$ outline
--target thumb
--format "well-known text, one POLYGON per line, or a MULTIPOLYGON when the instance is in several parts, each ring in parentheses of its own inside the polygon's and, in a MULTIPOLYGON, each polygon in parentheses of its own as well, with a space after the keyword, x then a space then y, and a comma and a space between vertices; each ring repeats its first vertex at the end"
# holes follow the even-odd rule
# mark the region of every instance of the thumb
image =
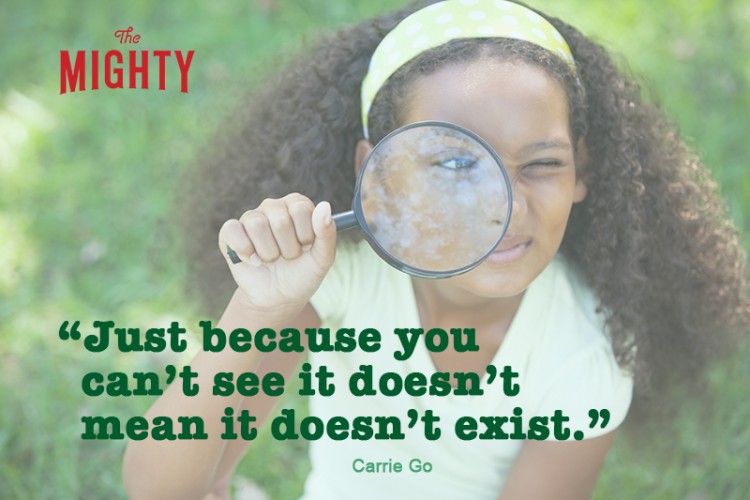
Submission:
POLYGON ((328 268, 332 265, 335 255, 337 233, 336 226, 332 220, 331 207, 329 203, 324 201, 319 203, 314 209, 312 215, 312 225, 315 235, 315 239, 311 251, 312 255, 318 263, 328 268))

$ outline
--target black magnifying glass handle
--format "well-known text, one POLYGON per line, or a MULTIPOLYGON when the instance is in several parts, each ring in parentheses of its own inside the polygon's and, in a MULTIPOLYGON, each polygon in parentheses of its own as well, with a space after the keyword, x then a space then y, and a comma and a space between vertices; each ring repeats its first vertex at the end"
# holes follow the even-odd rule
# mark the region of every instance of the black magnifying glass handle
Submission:
MULTIPOLYGON (((349 211, 335 214, 332 218, 336 226, 337 232, 340 232, 360 226, 353 211, 349 211)), ((233 264, 237 264, 241 262, 241 260, 234 250, 231 247, 227 246, 227 254, 233 264)))
POLYGON ((333 220, 336 226, 337 232, 339 232, 354 228, 359 226, 359 223, 356 218, 354 211, 350 210, 351 211, 344 212, 337 214, 333 215, 333 220))

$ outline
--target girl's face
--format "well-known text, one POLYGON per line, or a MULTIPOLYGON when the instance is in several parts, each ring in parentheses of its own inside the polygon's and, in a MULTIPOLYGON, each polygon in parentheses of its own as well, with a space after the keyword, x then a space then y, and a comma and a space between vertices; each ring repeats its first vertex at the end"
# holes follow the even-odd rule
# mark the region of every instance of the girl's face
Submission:
POLYGON ((485 60, 449 65, 415 82, 407 99, 405 123, 427 120, 447 121, 462 126, 478 134, 495 149, 503 161, 511 179, 513 196, 512 218, 506 235, 494 253, 479 266, 466 274, 434 282, 434 286, 460 289, 475 296, 490 298, 512 297, 522 293, 550 262, 560 246, 573 203, 581 201, 586 196, 586 185, 576 174, 573 145, 570 133, 567 100, 563 86, 541 69, 527 64, 485 60))

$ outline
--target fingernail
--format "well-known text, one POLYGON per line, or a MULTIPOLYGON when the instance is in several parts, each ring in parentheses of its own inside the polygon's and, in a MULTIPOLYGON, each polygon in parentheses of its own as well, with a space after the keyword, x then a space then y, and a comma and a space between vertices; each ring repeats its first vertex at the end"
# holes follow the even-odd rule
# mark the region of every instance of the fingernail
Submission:
POLYGON ((257 254, 253 254, 249 259, 249 263, 253 266, 255 267, 259 267, 262 265, 262 261, 257 254))
POLYGON ((329 226, 332 222, 332 213, 331 215, 332 210, 330 204, 327 202, 323 202, 326 206, 327 207, 326 214, 324 217, 323 221, 326 226, 329 226))

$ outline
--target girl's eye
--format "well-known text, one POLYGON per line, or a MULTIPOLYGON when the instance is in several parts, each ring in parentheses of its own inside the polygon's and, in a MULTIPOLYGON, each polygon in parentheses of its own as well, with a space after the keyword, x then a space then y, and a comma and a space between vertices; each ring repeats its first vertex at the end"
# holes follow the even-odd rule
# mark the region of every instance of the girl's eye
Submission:
POLYGON ((552 168, 559 167, 563 166, 563 162, 559 160, 541 160, 528 164, 525 168, 541 169, 548 168, 552 168))
POLYGON ((563 161, 551 159, 549 160, 543 160, 535 161, 524 166, 520 169, 527 175, 536 177, 537 176, 541 176, 552 175, 559 171, 560 168, 566 165, 563 161))
POLYGON ((477 163, 476 159, 472 157, 452 157, 444 160, 440 160, 433 163, 432 166, 445 168, 455 170, 465 169, 469 169, 475 167, 477 163))

